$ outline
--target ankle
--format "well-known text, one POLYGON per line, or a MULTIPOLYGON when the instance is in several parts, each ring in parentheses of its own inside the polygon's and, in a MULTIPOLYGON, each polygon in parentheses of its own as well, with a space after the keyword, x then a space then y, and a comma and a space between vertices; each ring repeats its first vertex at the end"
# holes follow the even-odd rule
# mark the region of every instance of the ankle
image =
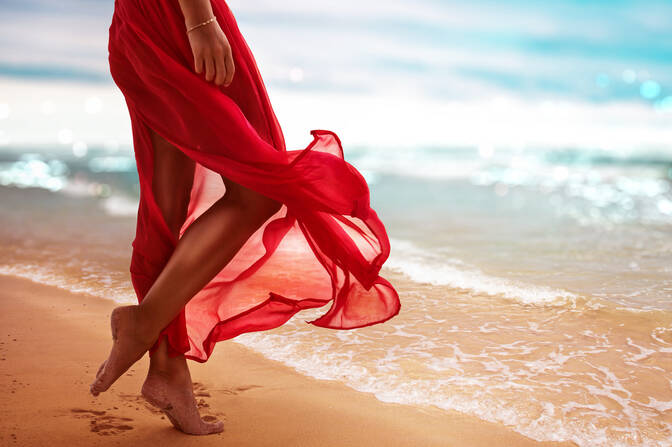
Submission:
POLYGON ((149 373, 156 373, 168 377, 177 379, 186 377, 189 378, 189 369, 185 357, 181 355, 174 357, 168 356, 166 352, 160 349, 165 349, 164 344, 167 341, 163 340, 159 348, 150 359, 149 373))
POLYGON ((137 337, 144 342, 153 344, 158 338, 162 329, 156 325, 147 309, 141 305, 137 305, 134 314, 134 327, 137 337))
POLYGON ((171 386, 180 386, 191 382, 191 378, 188 369, 173 365, 150 365, 148 373, 148 376, 158 377, 166 382, 171 386))

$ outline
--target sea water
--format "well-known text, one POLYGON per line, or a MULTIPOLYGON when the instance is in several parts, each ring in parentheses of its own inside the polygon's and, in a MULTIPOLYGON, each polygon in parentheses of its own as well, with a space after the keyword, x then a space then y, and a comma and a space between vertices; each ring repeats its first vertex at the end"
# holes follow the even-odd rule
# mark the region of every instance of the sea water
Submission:
MULTIPOLYGON (((340 381, 385 401, 457 410, 499 423, 538 440, 572 440, 581 446, 672 446, 672 74, 672 18, 670 2, 456 2, 340 2, 336 5, 230 1, 230 5, 257 58, 290 149, 306 147, 313 127, 335 130, 343 140, 346 158, 362 172, 370 185, 372 204, 389 230, 392 250, 381 273, 399 290, 403 310, 386 324, 348 331, 327 330, 304 324, 327 308, 302 312, 281 328, 238 336, 237 341, 313 377, 340 381)), ((105 33, 113 2, 62 3, 32 1, 2 4, 0 35, 9 44, 0 57, 0 272, 123 303, 136 302, 128 272, 138 193, 128 116, 122 97, 107 75, 105 33), (27 35, 23 24, 37 20, 42 31, 27 35), (66 24, 76 20, 83 25, 68 35, 66 24)))

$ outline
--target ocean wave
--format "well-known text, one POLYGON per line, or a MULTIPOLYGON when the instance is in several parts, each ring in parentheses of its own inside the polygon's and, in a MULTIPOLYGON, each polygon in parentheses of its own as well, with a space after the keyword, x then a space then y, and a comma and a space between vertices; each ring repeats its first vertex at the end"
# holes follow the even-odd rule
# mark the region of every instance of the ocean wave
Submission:
POLYGON ((641 384, 632 385, 630 377, 647 377, 652 371, 669 379, 669 371, 664 370, 664 353, 656 352, 659 346, 643 337, 639 343, 646 344, 653 357, 645 364, 637 363, 637 356, 642 346, 632 343, 623 347, 617 342, 618 336, 611 333, 614 321, 608 318, 598 327, 577 334, 572 327, 589 323, 590 317, 572 312, 566 316, 544 317, 532 310, 516 315, 491 311, 488 324, 481 324, 482 303, 469 307, 460 302, 450 319, 429 320, 420 318, 414 303, 427 300, 429 296, 411 294, 404 289, 405 316, 383 328, 333 333, 324 333, 304 326, 297 317, 280 329, 263 333, 246 333, 232 340, 316 379, 339 381, 358 391, 371 393, 381 401, 408 405, 431 406, 473 415, 488 421, 504 424, 524 435, 540 441, 573 441, 582 447, 670 446, 669 437, 672 427, 663 417, 670 412, 670 401, 656 398, 661 389, 651 391, 641 384), (625 364, 609 364, 613 350, 624 350, 625 364), (531 323, 530 333, 525 334, 518 325, 526 319, 531 323), (653 393, 642 399, 634 397, 646 392, 653 393), (536 323, 554 326, 553 331, 536 323), (470 311, 470 319, 460 315, 470 311))
POLYGON ((12 276, 27 279, 35 283, 52 286, 71 292, 85 294, 113 301, 122 304, 137 304, 137 298, 130 282, 119 282, 110 276, 100 273, 96 274, 84 273, 80 276, 74 277, 65 275, 43 265, 37 264, 14 264, 12 265, 0 265, 0 275, 12 276))
POLYGON ((423 250, 410 241, 391 238, 391 253, 384 267, 398 271, 406 275, 412 280, 419 283, 453 287, 461 289, 466 289, 485 294, 501 296, 526 304, 574 306, 579 297, 575 294, 565 290, 533 285, 518 281, 487 275, 475 267, 468 266, 461 260, 445 258, 428 250, 423 250))

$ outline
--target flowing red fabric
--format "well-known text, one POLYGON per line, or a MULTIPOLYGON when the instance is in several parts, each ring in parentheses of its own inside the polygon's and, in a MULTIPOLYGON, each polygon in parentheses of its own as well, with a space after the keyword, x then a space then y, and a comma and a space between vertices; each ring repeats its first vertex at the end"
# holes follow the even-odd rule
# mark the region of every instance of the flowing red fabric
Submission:
POLYGON ((338 135, 326 130, 311 130, 313 139, 304 150, 288 150, 252 53, 239 30, 232 12, 223 0, 211 0, 213 11, 231 46, 236 70, 230 87, 217 86, 193 70, 193 58, 182 13, 177 0, 116 0, 109 32, 109 61, 111 76, 125 97, 131 118, 134 148, 140 183, 140 200, 130 270, 134 287, 140 303, 175 249, 178 240, 172 235, 152 193, 153 157, 150 128, 197 162, 187 218, 181 233, 226 191, 220 175, 280 202, 284 205, 255 232, 235 256, 185 307, 163 331, 149 353, 153 353, 165 335, 170 355, 180 355, 204 363, 210 356, 216 343, 247 332, 266 330, 282 325, 300 310, 331 305, 322 316, 306 323, 330 329, 351 329, 383 322, 398 314, 401 305, 395 288, 378 273, 389 255, 390 245, 386 230, 370 204, 369 187, 360 173, 345 160, 338 135))

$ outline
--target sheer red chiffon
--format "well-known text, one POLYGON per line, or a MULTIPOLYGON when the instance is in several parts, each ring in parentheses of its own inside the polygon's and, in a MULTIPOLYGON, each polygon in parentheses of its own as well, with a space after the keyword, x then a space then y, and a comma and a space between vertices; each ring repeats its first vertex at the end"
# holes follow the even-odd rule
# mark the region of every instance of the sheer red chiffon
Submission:
POLYGON ((116 0, 113 18, 109 30, 109 60, 111 76, 124 95, 131 117, 134 147, 140 183, 140 201, 130 269, 132 281, 140 302, 173 252, 176 243, 152 194, 153 156, 150 128, 197 162, 185 228, 226 192, 220 175, 281 202, 284 206, 253 234, 230 263, 198 293, 163 331, 171 355, 181 354, 200 363, 209 359, 216 342, 254 331, 267 330, 282 325, 300 310, 330 305, 321 316, 306 323, 330 329, 350 329, 384 322, 400 312, 398 292, 378 273, 389 255, 390 245, 386 230, 370 204, 368 184, 359 172, 345 160, 338 135, 326 130, 311 130, 312 140, 305 149, 288 150, 255 61, 225 0, 211 0, 215 17, 231 44, 236 70, 231 86, 217 86, 195 73, 183 15, 176 0, 116 0))

